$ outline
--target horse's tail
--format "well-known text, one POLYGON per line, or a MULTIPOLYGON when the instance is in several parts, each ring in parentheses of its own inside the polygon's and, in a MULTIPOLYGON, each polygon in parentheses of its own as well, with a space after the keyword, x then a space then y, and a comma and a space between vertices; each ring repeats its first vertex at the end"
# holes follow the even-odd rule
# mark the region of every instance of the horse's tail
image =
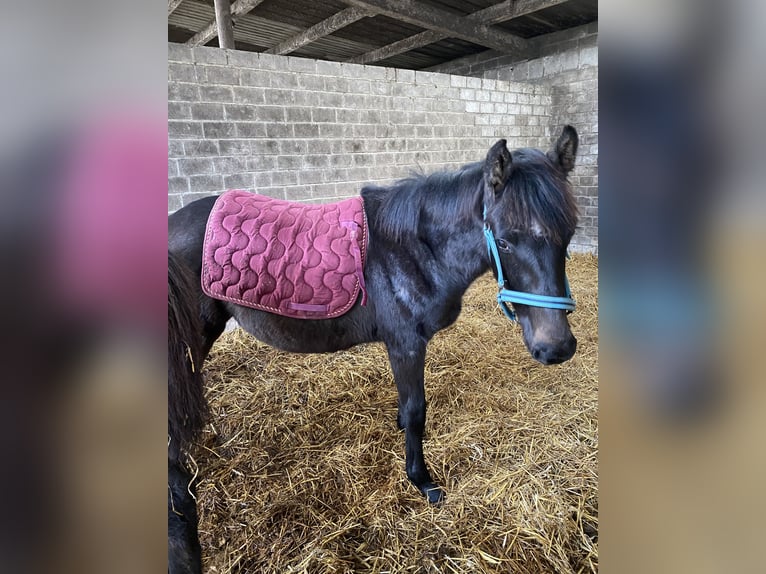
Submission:
POLYGON ((195 491, 191 475, 181 462, 168 459, 168 574, 201 574, 201 549, 198 536, 198 515, 196 506, 195 491))
POLYGON ((201 371, 203 359, 203 342, 199 314, 199 305, 196 291, 193 286, 193 277, 192 272, 181 259, 169 252, 168 257, 168 415, 169 459, 178 460, 182 452, 196 437, 204 425, 208 414, 208 407, 205 398, 201 371))

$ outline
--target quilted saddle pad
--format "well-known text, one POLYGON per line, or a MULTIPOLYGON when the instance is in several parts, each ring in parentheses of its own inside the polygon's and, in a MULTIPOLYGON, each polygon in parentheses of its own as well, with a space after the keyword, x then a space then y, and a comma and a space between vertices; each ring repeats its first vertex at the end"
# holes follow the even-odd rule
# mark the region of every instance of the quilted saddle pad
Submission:
POLYGON ((353 306, 362 290, 362 305, 366 305, 366 292, 363 272, 368 241, 367 223, 362 198, 356 197, 332 204, 310 205, 279 200, 239 190, 231 190, 219 196, 208 219, 203 249, 202 290, 210 297, 294 318, 311 319, 333 318, 342 315, 353 306))

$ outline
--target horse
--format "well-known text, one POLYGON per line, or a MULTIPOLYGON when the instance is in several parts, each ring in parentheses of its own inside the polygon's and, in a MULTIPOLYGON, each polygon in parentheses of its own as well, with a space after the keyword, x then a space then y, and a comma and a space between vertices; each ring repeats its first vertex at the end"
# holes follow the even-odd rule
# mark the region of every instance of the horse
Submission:
POLYGON ((184 461, 185 452, 197 437, 203 426, 208 412, 200 369, 203 359, 202 348, 203 342, 192 273, 178 257, 169 252, 168 257, 168 529, 168 570, 170 574, 201 574, 201 550, 198 538, 196 501, 192 483, 192 476, 184 461))
MULTIPOLYGON (((577 225, 578 212, 567 177, 574 167, 578 143, 577 131, 567 124, 548 153, 530 147, 509 151, 506 140, 496 141, 482 161, 466 165, 456 171, 411 176, 387 186, 365 186, 360 192, 369 225, 369 243, 364 274, 367 302, 359 298, 349 311, 339 317, 317 320, 288 317, 207 296, 197 287, 202 325, 202 353, 205 357, 231 317, 257 339, 284 351, 304 353, 330 353, 368 342, 384 342, 398 393, 398 427, 405 432, 405 465, 407 477, 432 504, 441 502, 446 494, 433 480, 425 462, 422 443, 426 418, 424 367, 427 344, 436 333, 454 323, 460 314, 463 294, 478 277, 491 269, 499 283, 498 299, 505 313, 520 323, 526 347, 534 359, 546 365, 564 362, 574 355, 577 342, 570 329, 567 314, 574 308, 565 274, 567 248, 577 225)), ((200 279, 206 223, 217 197, 208 197, 192 202, 169 216, 169 250, 179 256, 200 279)))

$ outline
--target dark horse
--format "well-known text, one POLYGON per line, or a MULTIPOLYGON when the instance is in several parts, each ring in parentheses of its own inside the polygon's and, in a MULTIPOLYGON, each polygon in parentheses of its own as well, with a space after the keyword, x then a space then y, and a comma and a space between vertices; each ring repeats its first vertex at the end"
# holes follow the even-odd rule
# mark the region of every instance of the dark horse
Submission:
POLYGON ((197 513, 191 477, 184 460, 185 451, 201 430, 207 414, 207 408, 200 369, 204 357, 202 352, 203 340, 198 313, 198 304, 194 279, 188 267, 173 254, 169 252, 168 259, 168 495, 168 570, 170 574, 196 574, 201 572, 201 552, 197 531, 197 513))
MULTIPOLYGON (((433 504, 441 500, 444 492, 433 482, 424 460, 422 444, 426 414, 424 387, 424 363, 427 344, 436 332, 454 323, 460 313, 462 296, 474 280, 491 268, 498 276, 494 259, 490 257, 483 229, 488 224, 496 239, 506 289, 554 298, 563 298, 567 291, 565 272, 566 250, 577 223, 577 209, 566 177, 573 168, 578 141, 575 129, 566 125, 550 153, 527 148, 509 152, 503 139, 491 147, 485 161, 467 165, 458 171, 406 178, 388 187, 365 187, 361 193, 368 219, 370 239, 365 274, 369 302, 363 307, 358 300, 348 313, 334 319, 308 320, 289 318, 209 298, 198 288, 204 337, 203 354, 207 353, 231 316, 248 332, 270 345, 286 351, 310 353, 334 352, 364 342, 382 341, 386 345, 398 392, 398 425, 405 430, 407 476, 433 504)), ((560 363, 572 357, 577 346, 564 310, 513 303, 526 346, 534 358, 544 364, 560 363)), ((169 249, 180 256, 199 279, 206 222, 216 197, 197 200, 169 216, 169 249)))

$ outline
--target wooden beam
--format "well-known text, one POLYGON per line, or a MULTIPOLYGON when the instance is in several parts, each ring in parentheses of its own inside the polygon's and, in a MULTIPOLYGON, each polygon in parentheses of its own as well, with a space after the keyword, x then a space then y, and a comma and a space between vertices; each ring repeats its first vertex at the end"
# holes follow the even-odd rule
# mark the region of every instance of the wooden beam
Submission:
MULTIPOLYGON (((217 24, 214 18, 200 31, 189 39, 185 44, 192 45, 204 45, 217 35, 217 24)), ((238 0, 231 5, 230 9, 232 22, 236 22, 239 17, 248 13, 265 0, 238 0)))
POLYGON ((565 3, 570 0, 516 0, 510 2, 511 6, 507 6, 508 2, 502 2, 480 11, 472 14, 469 17, 477 16, 481 14, 481 18, 486 18, 488 24, 494 24, 510 20, 561 4, 565 3))
POLYGON ((278 55, 290 53, 305 45, 330 34, 363 18, 374 15, 375 14, 363 8, 351 7, 337 13, 302 32, 290 38, 267 50, 265 53, 278 55))
POLYGON ((234 49, 234 39, 233 26, 230 8, 230 0, 214 0, 218 38, 219 38, 219 47, 226 49, 234 49))
POLYGON ((555 28, 556 27, 553 23, 546 19, 545 18, 534 15, 529 15, 528 18, 533 21, 543 25, 547 27, 551 27, 555 28))
POLYGON ((347 63, 366 64, 386 59, 393 56, 437 42, 448 37, 443 33, 431 30, 428 30, 417 34, 348 59, 347 63))
MULTIPOLYGON (((473 13, 464 18, 490 24, 494 24, 513 19, 536 11, 563 3, 568 0, 505 0, 505 1, 473 13)), ((365 64, 378 61, 446 39, 449 35, 431 30, 427 30, 399 41, 383 46, 347 60, 351 63, 365 64)))
POLYGON ((184 0, 168 0, 168 16, 170 16, 178 7, 182 2, 184 0))
POLYGON ((424 28, 442 33, 450 37, 455 37, 504 52, 513 53, 525 48, 527 44, 525 40, 517 36, 499 30, 493 29, 482 23, 455 15, 451 13, 415 0, 343 0, 345 3, 367 9, 424 28))

